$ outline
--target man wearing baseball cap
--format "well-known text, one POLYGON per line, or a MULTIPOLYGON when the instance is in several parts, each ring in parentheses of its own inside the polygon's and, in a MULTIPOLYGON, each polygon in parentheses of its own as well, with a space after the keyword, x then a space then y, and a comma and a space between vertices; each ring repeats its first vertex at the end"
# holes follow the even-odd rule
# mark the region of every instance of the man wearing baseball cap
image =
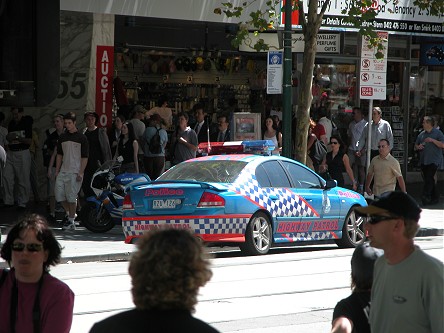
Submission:
POLYGON ((418 223, 420 216, 421 210, 415 200, 409 195, 403 192, 393 191, 382 195, 379 199, 372 202, 369 206, 356 208, 357 213, 369 217, 365 225, 370 245, 384 250, 384 254, 375 262, 373 285, 371 295, 370 325, 372 332, 393 332, 414 333, 430 332, 435 333, 444 332, 443 306, 444 300, 444 266, 442 262, 427 254, 414 244, 414 238, 419 227, 418 223))

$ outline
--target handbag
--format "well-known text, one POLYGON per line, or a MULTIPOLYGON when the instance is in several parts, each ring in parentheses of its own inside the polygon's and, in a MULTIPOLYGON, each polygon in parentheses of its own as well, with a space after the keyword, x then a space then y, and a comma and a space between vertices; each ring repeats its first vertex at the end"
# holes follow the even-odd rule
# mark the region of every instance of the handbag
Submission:
POLYGON ((311 148, 310 155, 309 155, 312 159, 319 163, 321 163, 325 157, 327 153, 327 148, 324 142, 318 139, 316 139, 311 148))

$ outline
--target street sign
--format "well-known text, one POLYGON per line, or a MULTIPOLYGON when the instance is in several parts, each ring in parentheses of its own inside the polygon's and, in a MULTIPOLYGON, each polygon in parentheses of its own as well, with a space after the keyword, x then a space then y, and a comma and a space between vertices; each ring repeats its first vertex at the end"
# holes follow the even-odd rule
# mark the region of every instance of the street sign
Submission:
POLYGON ((383 45, 384 47, 382 51, 383 55, 383 59, 377 59, 375 53, 377 52, 374 48, 370 47, 365 36, 362 37, 361 61, 360 72, 360 99, 367 99, 386 100, 386 82, 387 62, 388 32, 378 32, 378 36, 383 39, 383 45))
POLYGON ((267 94, 282 94, 283 74, 283 51, 269 51, 267 57, 267 94))

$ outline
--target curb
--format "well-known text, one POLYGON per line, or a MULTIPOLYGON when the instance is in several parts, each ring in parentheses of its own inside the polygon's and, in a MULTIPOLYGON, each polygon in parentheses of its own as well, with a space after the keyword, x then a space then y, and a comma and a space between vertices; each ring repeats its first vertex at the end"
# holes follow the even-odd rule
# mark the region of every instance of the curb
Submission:
POLYGON ((121 253, 105 254, 92 255, 78 256, 62 257, 61 260, 60 264, 64 264, 81 263, 98 261, 102 262, 103 261, 128 261, 130 258, 132 254, 131 252, 125 252, 121 253))
MULTIPOLYGON (((127 261, 131 258, 132 252, 123 252, 119 253, 103 254, 98 254, 79 256, 69 256, 61 258, 60 264, 68 264, 79 263, 94 262, 117 261, 127 261)), ((444 229, 432 228, 420 228, 416 234, 415 238, 420 237, 425 237, 444 236, 444 229)), ((8 264, 4 261, 0 259, 0 268, 9 268, 8 264)))
POLYGON ((420 228, 418 231, 418 232, 415 237, 428 237, 439 236, 443 236, 444 234, 444 229, 430 228, 420 228))
MULTIPOLYGON (((121 252, 123 253, 104 254, 92 255, 78 256, 74 256, 62 257, 59 264, 68 264, 79 263, 94 262, 117 261, 127 261, 131 258, 132 252, 121 252)), ((7 262, 2 260, 0 263, 0 269, 9 268, 7 262)))

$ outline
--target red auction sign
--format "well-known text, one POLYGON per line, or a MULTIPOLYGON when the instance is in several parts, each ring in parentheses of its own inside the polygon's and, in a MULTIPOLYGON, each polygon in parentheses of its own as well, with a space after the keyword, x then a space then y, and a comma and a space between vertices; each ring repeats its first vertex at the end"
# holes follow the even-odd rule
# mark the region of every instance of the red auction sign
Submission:
POLYGON ((114 66, 114 46, 102 46, 98 45, 96 53, 96 95, 95 110, 99 117, 99 127, 111 127, 112 123, 113 78, 114 66))

